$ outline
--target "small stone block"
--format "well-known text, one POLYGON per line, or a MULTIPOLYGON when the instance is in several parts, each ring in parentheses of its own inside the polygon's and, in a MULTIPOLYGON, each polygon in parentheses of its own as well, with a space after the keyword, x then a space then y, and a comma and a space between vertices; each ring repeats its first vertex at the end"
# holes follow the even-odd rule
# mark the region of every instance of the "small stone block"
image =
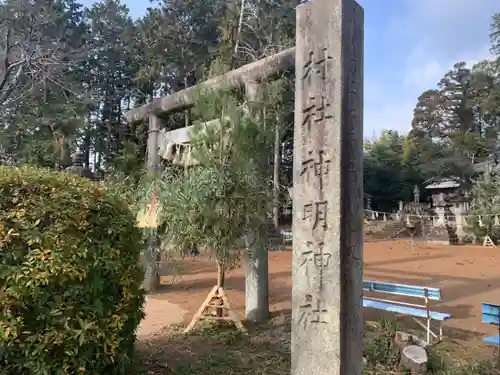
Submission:
POLYGON ((428 362, 428 358, 427 353, 425 349, 415 345, 411 345, 404 348, 402 352, 400 365, 403 370, 408 370, 411 375, 423 375, 427 374, 428 362))

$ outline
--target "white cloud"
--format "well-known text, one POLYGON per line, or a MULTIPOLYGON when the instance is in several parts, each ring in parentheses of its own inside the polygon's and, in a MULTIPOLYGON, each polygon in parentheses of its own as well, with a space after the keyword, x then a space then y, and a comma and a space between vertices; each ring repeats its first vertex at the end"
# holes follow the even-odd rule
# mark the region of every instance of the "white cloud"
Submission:
POLYGON ((420 45, 413 49, 406 60, 403 83, 409 90, 422 92, 427 89, 434 88, 445 73, 452 69, 453 65, 460 61, 464 61, 471 67, 478 62, 491 57, 488 44, 484 44, 483 46, 474 50, 465 50, 461 53, 457 53, 455 58, 444 59, 446 58, 439 59, 435 58, 433 53, 428 51, 420 45))
POLYGON ((415 49, 408 57, 403 78, 403 85, 412 88, 423 88, 427 87, 429 88, 435 86, 438 81, 442 76, 443 70, 445 70, 439 61, 425 54, 419 53, 419 49, 415 49))
POLYGON ((415 46, 408 55, 406 61, 406 75, 407 83, 413 84, 420 89, 436 84, 438 79, 458 61, 466 61, 470 63, 474 63, 485 58, 489 57, 489 33, 492 14, 500 11, 500 2, 496 0, 421 0, 417 1, 406 0, 408 12, 402 19, 406 26, 408 42, 414 42, 415 46))
POLYGON ((373 82, 368 85, 378 88, 377 97, 371 97, 370 90, 365 91, 365 123, 368 127, 366 136, 371 137, 372 129, 376 129, 378 133, 385 128, 406 131, 410 129, 414 106, 419 95, 425 90, 436 87, 440 79, 459 61, 465 61, 471 65, 491 56, 489 50, 489 32, 491 17, 500 10, 500 0, 404 0, 406 11, 402 16, 392 20, 391 33, 395 40, 395 48, 400 48, 401 54, 400 68, 393 72, 394 80, 389 83, 373 82))

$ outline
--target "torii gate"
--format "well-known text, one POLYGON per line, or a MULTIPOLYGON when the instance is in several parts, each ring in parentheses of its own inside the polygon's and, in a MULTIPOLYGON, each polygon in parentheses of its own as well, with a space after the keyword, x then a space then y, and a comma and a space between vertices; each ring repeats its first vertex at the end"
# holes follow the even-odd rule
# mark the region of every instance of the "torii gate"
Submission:
MULTIPOLYGON (((215 88, 221 87, 244 88, 248 101, 256 100, 262 80, 274 78, 280 71, 295 69, 295 107, 293 213, 292 331, 292 375, 314 374, 319 375, 361 375, 362 363, 362 320, 361 316, 362 282, 363 213, 363 9, 353 0, 313 0, 297 6, 296 47, 247 65, 197 85, 159 99, 128 112, 125 117, 131 123, 149 119, 148 154, 148 168, 157 169, 160 159, 159 150, 162 118, 170 112, 192 106, 194 95, 201 86, 215 88)), ((249 264, 246 275, 246 313, 248 317, 255 310, 268 315, 268 294, 267 253, 249 264)))
MULTIPOLYGON (((170 95, 155 100, 148 104, 131 110, 124 115, 129 123, 133 123, 149 118, 147 157, 148 170, 158 170, 162 156, 172 158, 167 149, 169 143, 178 145, 182 148, 189 144, 191 131, 195 126, 190 126, 167 132, 161 125, 162 117, 173 111, 186 109, 193 105, 193 101, 196 94, 201 87, 216 88, 220 87, 239 88, 244 87, 248 101, 256 100, 260 92, 262 80, 274 78, 283 71, 294 69, 295 61, 295 48, 291 48, 272 56, 246 65, 220 76, 208 80, 198 85, 190 87, 170 95)), ((266 320, 269 314, 268 297, 268 260, 266 252, 261 252, 248 262, 246 269, 245 315, 247 319, 257 321, 266 320)), ((158 279, 154 273, 146 272, 154 280, 146 280, 144 284, 154 288, 154 284, 158 279)), ((148 268, 157 269, 156 259, 150 258, 154 264, 150 264, 148 268)))

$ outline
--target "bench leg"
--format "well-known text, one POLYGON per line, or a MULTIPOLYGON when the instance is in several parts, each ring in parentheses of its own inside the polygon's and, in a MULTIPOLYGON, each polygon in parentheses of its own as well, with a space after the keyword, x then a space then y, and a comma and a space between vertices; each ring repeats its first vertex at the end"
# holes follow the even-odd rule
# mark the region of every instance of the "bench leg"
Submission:
POLYGON ((439 334, 439 341, 442 341, 443 337, 443 323, 444 322, 440 321, 439 334))
POLYGON ((429 319, 427 319, 427 325, 426 329, 427 333, 427 344, 430 345, 431 343, 431 336, 430 338, 431 332, 431 320, 429 319))
MULTIPOLYGON (((432 344, 432 338, 435 338, 436 340, 440 340, 440 339, 438 335, 432 331, 431 326, 431 321, 432 319, 427 320, 426 323, 423 322, 416 318, 411 317, 413 320, 424 329, 426 330, 426 341, 428 345, 432 344)), ((442 333, 442 328, 440 325, 440 331, 439 335, 443 334, 442 333)))

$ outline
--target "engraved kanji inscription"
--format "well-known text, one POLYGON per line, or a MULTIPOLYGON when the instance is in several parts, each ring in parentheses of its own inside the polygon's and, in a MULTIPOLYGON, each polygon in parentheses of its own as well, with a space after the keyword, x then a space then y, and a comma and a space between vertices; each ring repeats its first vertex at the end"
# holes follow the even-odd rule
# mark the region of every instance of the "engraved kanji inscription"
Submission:
POLYGON ((310 135, 312 128, 314 124, 322 124, 325 120, 333 118, 333 114, 331 110, 331 104, 327 100, 326 96, 322 95, 309 95, 307 99, 306 104, 302 110, 303 117, 302 120, 302 127, 306 136, 310 135))
POLYGON ((319 288, 322 289, 323 285, 323 272, 329 265, 332 254, 324 251, 325 244, 322 240, 314 244, 311 240, 306 243, 307 250, 301 254, 301 259, 300 266, 305 267, 305 271, 306 277, 309 277, 309 268, 312 266, 315 270, 319 271, 319 288))
POLYGON ((300 176, 307 175, 313 173, 314 176, 319 178, 319 183, 321 191, 323 188, 323 176, 327 175, 329 171, 329 165, 331 161, 325 158, 325 153, 323 150, 317 151, 309 150, 307 154, 307 159, 302 162, 302 168, 300 176))
POLYGON ((313 324, 328 324, 328 321, 326 319, 328 311, 323 305, 322 301, 318 297, 314 298, 311 294, 306 294, 304 303, 302 303, 299 307, 300 312, 298 324, 302 324, 305 330, 307 328, 313 324))
POLYGON ((314 51, 309 51, 306 61, 302 69, 302 80, 310 82, 313 75, 314 75, 324 81, 326 78, 328 67, 328 62, 333 59, 329 54, 327 48, 321 48, 320 53, 314 53, 314 51))
POLYGON ((312 229, 314 230, 320 227, 327 230, 327 211, 328 201, 319 201, 305 204, 303 208, 302 220, 313 221, 312 229))
POLYGON ((303 206, 302 220, 309 220, 312 218, 313 214, 313 205, 312 203, 308 203, 303 206))

